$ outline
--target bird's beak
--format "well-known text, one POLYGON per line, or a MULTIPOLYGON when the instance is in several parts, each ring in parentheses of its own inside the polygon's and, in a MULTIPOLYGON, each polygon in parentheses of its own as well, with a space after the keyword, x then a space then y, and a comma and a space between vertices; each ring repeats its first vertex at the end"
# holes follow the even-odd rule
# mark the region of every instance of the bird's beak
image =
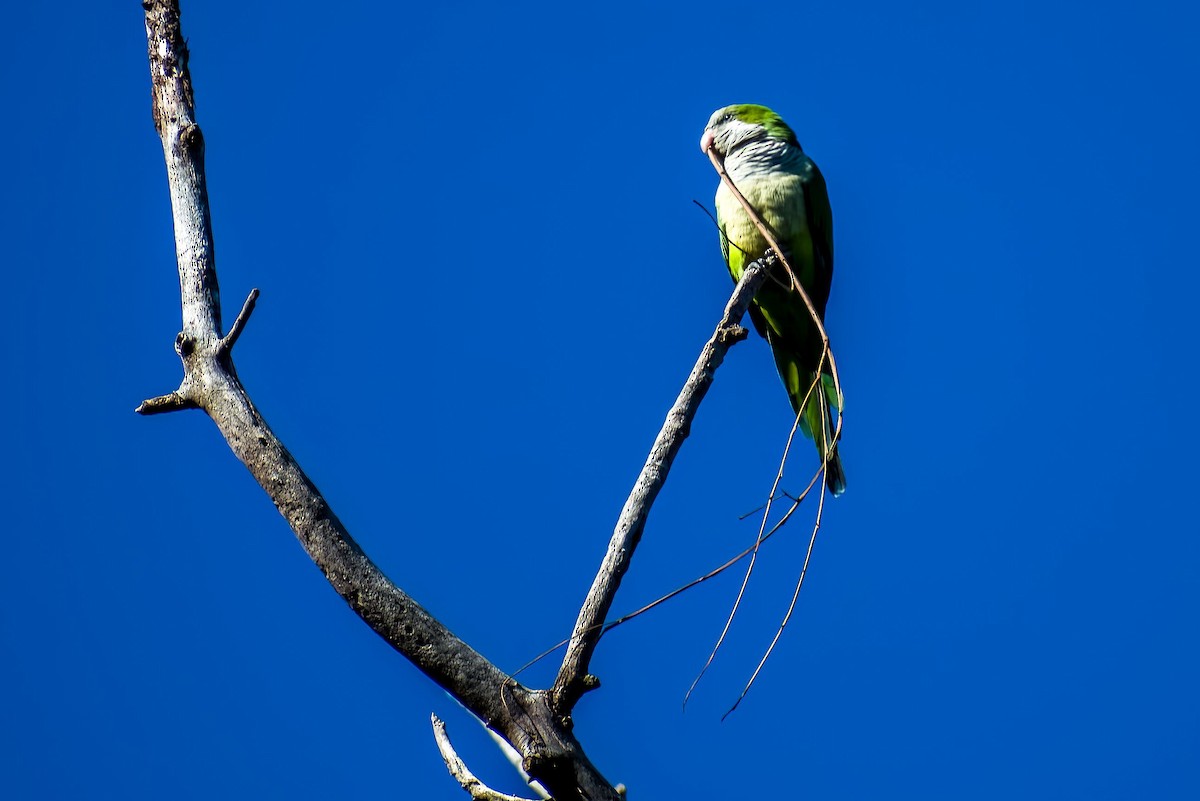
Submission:
POLYGON ((713 147, 715 139, 714 133, 710 130, 705 130, 700 141, 700 148, 703 153, 707 154, 709 150, 713 147))

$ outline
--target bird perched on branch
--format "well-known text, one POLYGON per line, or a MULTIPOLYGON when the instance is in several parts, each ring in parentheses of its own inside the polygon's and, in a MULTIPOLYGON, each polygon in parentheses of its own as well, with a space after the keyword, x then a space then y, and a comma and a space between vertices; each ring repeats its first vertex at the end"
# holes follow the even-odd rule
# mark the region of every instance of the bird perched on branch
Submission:
MULTIPOLYGON (((718 109, 710 118, 700 142, 702 152, 714 151, 722 160, 734 184, 768 226, 817 313, 823 319, 833 272, 832 216, 824 180, 816 165, 803 151, 793 131, 776 112, 762 105, 740 104, 718 109)), ((841 400, 828 358, 823 359, 824 341, 798 289, 781 264, 775 264, 748 311, 756 329, 768 342, 803 433, 814 440, 822 460, 828 447, 827 483, 835 497, 845 490, 845 478, 832 436, 833 410, 841 410, 841 400)), ((730 189, 723 181, 716 192, 716 211, 723 255, 733 280, 740 280, 744 266, 763 257, 770 245, 730 189)))

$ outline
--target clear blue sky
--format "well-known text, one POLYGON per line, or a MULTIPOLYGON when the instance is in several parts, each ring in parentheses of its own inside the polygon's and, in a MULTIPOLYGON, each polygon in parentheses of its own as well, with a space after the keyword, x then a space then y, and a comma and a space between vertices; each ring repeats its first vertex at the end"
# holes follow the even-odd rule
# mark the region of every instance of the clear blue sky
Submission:
MULTIPOLYGON (((808 799, 1193 799, 1200 796, 1200 529, 1196 517, 1196 348, 1198 131, 1196 11, 1186 3, 797 3, 405 8, 386 3, 183 2, 200 121, 205 133, 219 272, 229 319, 251 286, 263 294, 236 360, 255 401, 361 543, 396 581, 501 668, 513 669, 566 634, 644 454, 730 290, 710 223, 691 201, 710 203, 717 179, 696 144, 709 113, 728 102, 765 102, 790 122, 827 177, 836 221, 836 276, 827 318, 846 386, 846 496, 831 504, 799 611, 754 692, 721 724, 785 606, 803 549, 801 526, 769 547, 734 637, 684 713, 680 704, 737 588, 730 575, 607 637, 593 666, 605 685, 577 707, 577 729, 594 762, 636 799, 773 797, 781 790, 808 799)), ((427 719, 436 710, 476 771, 502 790, 521 788, 476 725, 354 616, 312 566, 270 503, 201 413, 139 419, 137 402, 177 386, 178 291, 164 165, 150 116, 145 39, 139 2, 15 3, 1 33, 0 216, 10 333, 2 338, 5 570, 0 585, 0 767, 8 798, 465 798, 440 765, 427 719)), ((739 515, 760 503, 791 417, 766 346, 756 337, 731 352, 670 477, 616 606, 626 612, 721 561, 754 537, 739 515)))

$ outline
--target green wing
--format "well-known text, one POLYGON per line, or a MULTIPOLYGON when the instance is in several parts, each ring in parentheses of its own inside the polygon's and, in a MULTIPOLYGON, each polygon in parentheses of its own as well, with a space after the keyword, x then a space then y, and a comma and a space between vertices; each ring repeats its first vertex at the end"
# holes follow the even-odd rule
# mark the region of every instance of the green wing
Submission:
MULTIPOLYGON (((805 157, 800 183, 802 203, 795 206, 797 214, 802 207, 806 224, 794 227, 790 240, 780 243, 791 266, 818 314, 823 319, 830 291, 833 271, 833 242, 832 217, 825 182, 815 163, 805 157)), ((772 347, 788 349, 800 368, 811 373, 816 370, 821 358, 822 344, 820 334, 805 304, 781 266, 772 272, 755 300, 773 335, 772 347)))

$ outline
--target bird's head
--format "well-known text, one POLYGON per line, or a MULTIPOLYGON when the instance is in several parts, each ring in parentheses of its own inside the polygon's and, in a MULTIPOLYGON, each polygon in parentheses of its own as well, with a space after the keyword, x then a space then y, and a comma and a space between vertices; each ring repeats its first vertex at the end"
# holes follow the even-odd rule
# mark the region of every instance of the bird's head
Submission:
POLYGON ((795 134, 779 115, 765 106, 753 104, 737 104, 718 109, 710 118, 700 141, 701 150, 705 153, 712 149, 723 158, 746 144, 772 139, 786 141, 799 147, 795 134))

